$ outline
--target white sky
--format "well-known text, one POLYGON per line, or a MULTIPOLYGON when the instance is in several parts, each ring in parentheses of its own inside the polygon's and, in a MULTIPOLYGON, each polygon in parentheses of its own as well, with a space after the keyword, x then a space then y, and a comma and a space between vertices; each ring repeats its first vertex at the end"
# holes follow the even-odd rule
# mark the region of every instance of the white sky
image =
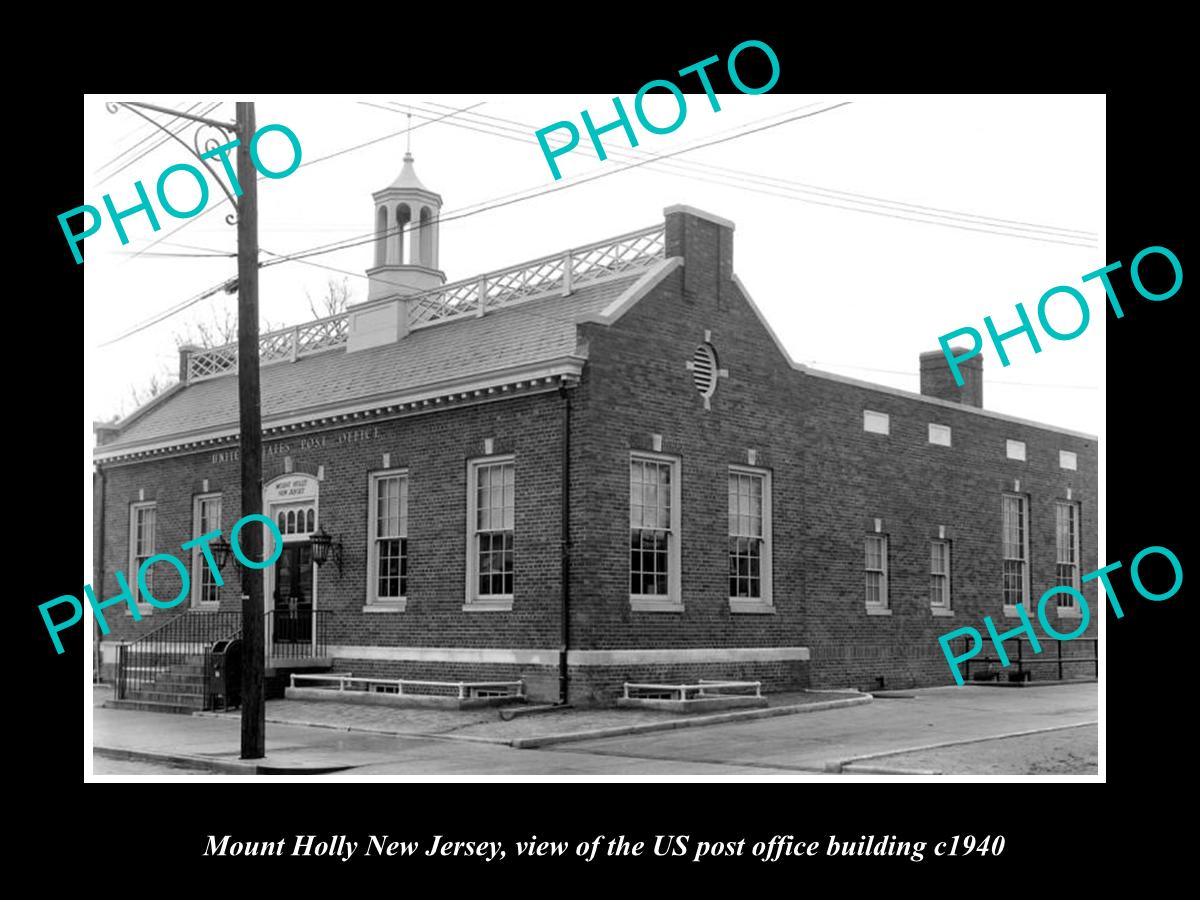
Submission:
MULTIPOLYGON (((651 135, 634 121, 642 152, 664 153, 848 99, 851 105, 697 151, 660 163, 442 224, 439 262, 450 282, 659 222, 664 207, 681 202, 735 221, 735 270, 795 360, 837 373, 916 392, 919 352, 937 349, 937 336, 993 316, 1001 331, 1019 324, 1013 306, 1021 300, 1035 323, 1037 301, 1049 287, 1065 283, 1082 291, 1091 304, 1092 324, 1076 341, 1058 342, 1040 334, 1043 351, 1035 356, 1024 337, 1006 342, 1012 364, 1004 370, 991 346, 984 346, 986 408, 1095 434, 1103 432, 1105 296, 1098 280, 1083 286, 1079 276, 1105 265, 1105 106, 1103 97, 781 95, 719 95, 722 111, 713 113, 704 95, 688 95, 688 118, 671 135, 651 135), (800 195, 794 186, 756 184, 697 164, 963 213, 1099 233, 1090 248, 988 234, 839 209, 798 199, 843 203, 829 193, 800 195)), ((490 95, 348 97, 256 96, 258 124, 282 123, 297 133, 306 162, 405 128, 406 116, 360 103, 412 105, 415 169, 425 185, 443 195, 443 216, 484 201, 622 167, 632 156, 598 161, 588 142, 558 160, 565 178, 556 183, 532 135, 536 129, 590 111, 597 125, 613 120, 611 95, 490 95), (448 124, 452 121, 481 125, 477 113, 529 124, 503 139, 448 124), (437 115, 430 103, 477 107, 462 117, 420 127, 420 116, 437 115)), ((125 220, 131 243, 123 248, 110 221, 85 244, 85 415, 107 418, 128 400, 129 386, 178 367, 173 334, 237 302, 224 292, 127 339, 100 349, 97 344, 236 273, 233 258, 178 258, 130 255, 165 236, 152 252, 195 253, 166 241, 232 252, 237 230, 224 223, 227 204, 195 220, 176 220, 157 209, 163 229, 155 233, 142 213, 125 220)), ((372 231, 372 192, 389 184, 400 171, 404 134, 260 183, 260 246, 283 254, 372 231)), ((82 201, 102 209, 106 191, 120 210, 137 203, 132 182, 139 178, 152 198, 159 173, 171 164, 194 161, 181 145, 170 141, 103 183, 95 171, 149 132, 131 113, 107 114, 102 97, 85 97, 85 169, 82 201)), ((276 325, 311 319, 304 291, 320 296, 333 272, 294 262, 263 269, 260 278, 261 315, 276 325)), ((360 274, 374 261, 370 243, 311 260, 360 274)), ((289 159, 285 139, 275 134, 260 145, 265 162, 278 169, 289 159)), ((1079 313, 1060 297, 1049 316, 1061 331, 1073 330, 1079 313)), ((667 94, 646 105, 651 122, 666 123, 675 117, 674 101, 667 94)), ((168 194, 180 209, 192 205, 185 176, 175 175, 168 194)), ((603 135, 609 151, 630 153, 622 130, 603 135)), ((197 98, 145 95, 145 101, 173 107, 197 98)), ((356 300, 366 299, 366 278, 349 278, 356 300)), ((213 117, 233 119, 232 100, 213 117)), ((209 206, 225 196, 212 184, 209 206)), ((632 118, 633 97, 621 97, 632 118)))

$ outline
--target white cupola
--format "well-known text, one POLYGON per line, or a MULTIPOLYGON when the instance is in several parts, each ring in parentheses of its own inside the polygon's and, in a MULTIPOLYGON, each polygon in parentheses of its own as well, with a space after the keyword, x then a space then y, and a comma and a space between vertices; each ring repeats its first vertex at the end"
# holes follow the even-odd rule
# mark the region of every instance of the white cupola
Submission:
POLYGON ((374 266, 368 269, 369 287, 367 302, 412 294, 436 288, 445 283, 445 275, 438 267, 438 226, 442 197, 424 186, 415 173, 411 152, 405 152, 401 173, 389 186, 373 194, 375 205, 375 227, 374 266))

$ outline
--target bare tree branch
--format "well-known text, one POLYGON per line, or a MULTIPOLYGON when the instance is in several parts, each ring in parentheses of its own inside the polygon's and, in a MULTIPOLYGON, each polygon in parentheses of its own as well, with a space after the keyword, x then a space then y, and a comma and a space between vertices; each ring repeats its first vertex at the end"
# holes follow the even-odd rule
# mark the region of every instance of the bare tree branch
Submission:
POLYGON ((339 282, 332 278, 328 280, 326 293, 316 301, 306 289, 306 297, 309 304, 310 310, 315 318, 323 318, 340 314, 346 311, 353 294, 346 276, 339 282))
MULTIPOLYGON (((206 349, 236 343, 238 339, 238 322, 235 310, 228 305, 211 309, 209 321, 199 320, 188 323, 173 335, 176 346, 190 345, 206 349)), ((130 386, 128 398, 121 402, 108 421, 118 421, 147 403, 177 382, 176 373, 165 367, 141 385, 130 386)), ((316 300, 306 291, 309 308, 315 318, 324 318, 345 312, 353 296, 348 279, 344 277, 340 282, 330 278, 324 295, 316 300)), ((263 333, 280 329, 281 325, 262 319, 259 331, 263 333)))

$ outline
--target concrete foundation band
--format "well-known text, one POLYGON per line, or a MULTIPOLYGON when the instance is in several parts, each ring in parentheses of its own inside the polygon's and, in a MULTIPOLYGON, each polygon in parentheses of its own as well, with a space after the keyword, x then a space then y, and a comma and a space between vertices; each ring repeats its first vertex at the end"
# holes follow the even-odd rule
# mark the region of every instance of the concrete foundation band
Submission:
MULTIPOLYGON (((764 648, 697 648, 663 649, 575 650, 568 652, 568 665, 581 667, 650 664, 675 664, 798 661, 809 661, 810 652, 808 647, 768 647, 764 648)), ((409 662, 440 662, 550 666, 557 665, 559 652, 555 649, 458 648, 426 648, 332 645, 327 648, 327 656, 339 660, 367 660, 409 662)), ((107 663, 115 660, 118 644, 104 640, 101 644, 102 659, 107 663)))

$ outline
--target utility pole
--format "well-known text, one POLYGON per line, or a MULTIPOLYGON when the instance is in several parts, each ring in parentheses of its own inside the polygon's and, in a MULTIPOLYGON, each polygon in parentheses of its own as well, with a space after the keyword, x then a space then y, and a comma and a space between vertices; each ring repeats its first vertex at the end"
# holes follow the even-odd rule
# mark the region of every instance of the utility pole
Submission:
MULTIPOLYGON (((241 517, 262 513, 261 422, 259 364, 257 190, 257 173, 251 161, 250 144, 256 128, 254 103, 238 102, 236 106, 237 150, 237 175, 243 191, 238 203, 238 382, 240 435, 241 517)), ((262 569, 242 566, 242 680, 241 759, 256 759, 265 756, 265 710, 264 679, 265 657, 263 587, 262 569)), ((243 550, 250 560, 263 560, 263 528, 255 525, 241 531, 243 550)))
MULTIPOLYGON (((111 114, 123 109, 140 117, 190 151, 223 191, 236 211, 238 238, 238 352, 239 434, 242 516, 262 513, 261 452, 262 441, 259 369, 257 190, 258 175, 249 150, 256 128, 254 103, 237 102, 234 123, 142 102, 110 102, 105 105, 111 114), (229 144, 232 137, 237 139, 236 174, 242 193, 235 198, 207 161, 214 148, 229 144), (146 110, 193 122, 198 126, 191 147, 180 138, 181 131, 170 130, 142 110, 146 110), (221 138, 202 141, 200 131, 214 128, 221 138)), ((262 569, 242 566, 242 680, 241 759, 257 759, 265 756, 265 702, 264 691, 265 641, 262 569)), ((263 557, 263 527, 253 526, 241 529, 238 543, 247 559, 259 562, 263 557)))

